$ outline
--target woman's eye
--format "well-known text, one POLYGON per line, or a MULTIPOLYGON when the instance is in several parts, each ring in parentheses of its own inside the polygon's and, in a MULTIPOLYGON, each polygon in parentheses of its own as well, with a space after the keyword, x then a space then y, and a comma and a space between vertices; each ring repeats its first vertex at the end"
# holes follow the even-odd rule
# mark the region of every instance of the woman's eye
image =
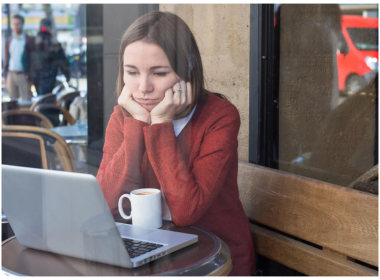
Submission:
POLYGON ((157 72, 153 74, 160 77, 163 77, 167 75, 167 72, 157 72))
POLYGON ((137 75, 137 72, 135 71, 127 71, 127 74, 132 76, 137 75))

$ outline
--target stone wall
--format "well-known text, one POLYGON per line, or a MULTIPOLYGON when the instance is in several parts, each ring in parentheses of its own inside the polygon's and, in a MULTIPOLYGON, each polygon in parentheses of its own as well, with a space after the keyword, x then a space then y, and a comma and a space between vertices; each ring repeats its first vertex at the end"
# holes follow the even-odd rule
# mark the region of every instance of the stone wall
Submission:
POLYGON ((250 9, 250 4, 239 4, 235 5, 225 4, 159 4, 159 10, 171 12, 179 16, 188 24, 194 35, 201 53, 205 73, 206 83, 206 88, 212 91, 224 94, 238 109, 240 113, 241 123, 240 131, 238 136, 239 144, 238 152, 240 160, 248 162, 249 110, 249 57, 250 9))

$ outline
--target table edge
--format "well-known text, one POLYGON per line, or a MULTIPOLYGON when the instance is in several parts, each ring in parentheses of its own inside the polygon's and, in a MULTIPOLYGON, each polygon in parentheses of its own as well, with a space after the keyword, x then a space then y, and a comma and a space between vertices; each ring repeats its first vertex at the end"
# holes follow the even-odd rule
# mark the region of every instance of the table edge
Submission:
MULTIPOLYGON (((173 271, 168 274, 166 273, 162 274, 164 276, 196 276, 205 275, 200 273, 199 269, 206 270, 205 276, 226 276, 232 269, 232 259, 230 250, 227 244, 217 236, 211 232, 194 226, 189 226, 197 229, 202 231, 214 237, 214 239, 217 243, 212 253, 211 257, 202 263, 195 263, 195 266, 187 266, 173 271), (219 258, 223 261, 220 265, 215 271, 207 272, 209 265, 211 271, 215 266, 214 262, 219 252, 222 258, 219 258)), ((25 275, 14 271, 7 268, 2 265, 1 267, 4 272, 14 276, 31 276, 29 275, 25 275)), ((2 242, 2 246, 16 238, 16 236, 12 236, 2 242)), ((153 275, 151 276, 160 276, 161 274, 153 275)))
MULTIPOLYGON (((218 236, 211 232, 195 226, 188 226, 194 228, 203 232, 211 236, 212 236, 215 241, 216 242, 215 247, 211 253, 211 256, 203 262, 199 261, 197 262, 193 265, 180 268, 169 273, 155 275, 158 276, 162 275, 169 276, 199 276, 204 275, 198 273, 199 269, 203 269, 202 270, 206 269, 207 271, 208 266, 214 261, 215 261, 217 255, 221 252, 222 246, 222 242, 224 243, 218 236)), ((223 261, 224 261, 217 270, 220 270, 218 269, 224 266, 224 265, 228 260, 228 259, 231 255, 229 248, 226 246, 228 248, 229 256, 225 257, 227 256, 222 255, 222 257, 224 257, 223 261)), ((206 276, 215 272, 213 271, 209 272, 206 272, 206 276)), ((215 268, 215 267, 214 263, 209 267, 215 268)))
MULTIPOLYGON (((4 270, 5 274, 11 274, 6 276, 29 276, 27 275, 21 274, 14 271, 10 270, 2 265, 1 268, 3 272, 4 270)), ((2 246, 12 240, 16 238, 16 236, 13 236, 7 239, 2 242, 2 246)))
MULTIPOLYGON (((232 256, 230 250, 229 251, 228 258, 225 263, 216 270, 211 273, 205 276, 228 276, 228 274, 232 271, 233 267, 233 261, 232 256)), ((223 241, 221 242, 225 244, 225 242, 223 241)), ((229 249, 227 245, 225 248, 227 248, 229 249)))

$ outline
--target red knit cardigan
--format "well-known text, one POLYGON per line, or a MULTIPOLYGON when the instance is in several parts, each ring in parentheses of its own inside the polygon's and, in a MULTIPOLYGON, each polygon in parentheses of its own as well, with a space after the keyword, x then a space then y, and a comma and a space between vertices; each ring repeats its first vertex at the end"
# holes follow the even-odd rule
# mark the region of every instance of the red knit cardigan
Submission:
POLYGON ((239 198, 237 182, 238 160, 237 150, 238 144, 237 137, 240 125, 240 118, 236 107, 226 100, 220 98, 213 94, 207 94, 200 100, 192 117, 180 134, 176 137, 172 123, 149 124, 133 119, 122 107, 116 106, 107 126, 103 157, 97 177, 108 204, 113 214, 118 213, 118 200, 121 195, 138 188, 162 188, 171 212, 173 222, 178 226, 184 226, 193 225, 211 232, 215 234, 227 243, 232 253, 233 259, 233 269, 229 275, 252 275, 254 271, 254 250, 248 221, 239 198))

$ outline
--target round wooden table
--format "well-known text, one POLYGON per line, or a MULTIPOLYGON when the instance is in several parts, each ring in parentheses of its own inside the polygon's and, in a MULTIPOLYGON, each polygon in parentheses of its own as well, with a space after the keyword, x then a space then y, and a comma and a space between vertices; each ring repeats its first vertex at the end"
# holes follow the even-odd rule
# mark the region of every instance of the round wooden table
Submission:
MULTIPOLYGON (((2 269, 5 274, 23 276, 202 276, 206 275, 211 276, 224 276, 229 274, 232 269, 232 260, 231 253, 227 245, 215 235, 206 231, 192 226, 186 227, 177 227, 172 222, 164 221, 162 229, 199 235, 198 242, 168 255, 137 268, 129 269, 61 255, 28 248, 20 245, 16 237, 12 237, 6 240, 2 244, 2 269)), ((125 221, 116 219, 117 223, 125 221)))

